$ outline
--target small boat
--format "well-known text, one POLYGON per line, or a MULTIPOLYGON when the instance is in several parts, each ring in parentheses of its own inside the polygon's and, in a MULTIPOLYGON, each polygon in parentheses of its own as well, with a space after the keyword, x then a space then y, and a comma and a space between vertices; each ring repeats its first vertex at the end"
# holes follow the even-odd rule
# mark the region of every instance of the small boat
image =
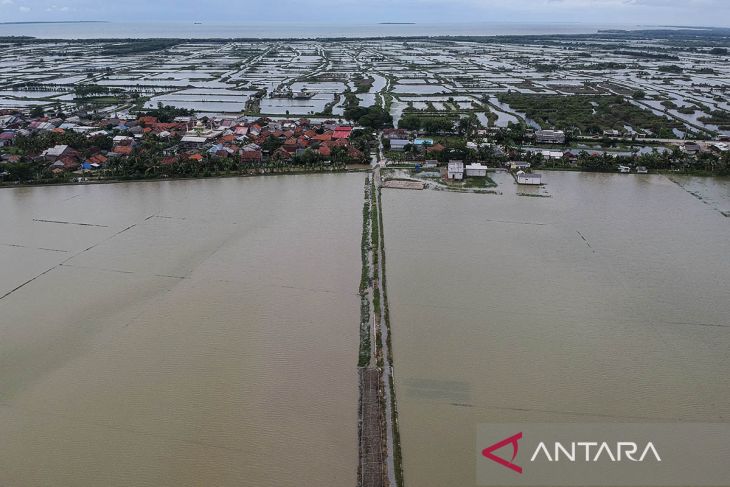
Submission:
POLYGON ((638 166, 636 169, 637 174, 648 174, 648 168, 644 166, 638 166))
POLYGON ((627 166, 619 165, 618 168, 619 173, 627 174, 631 172, 631 167, 627 166))

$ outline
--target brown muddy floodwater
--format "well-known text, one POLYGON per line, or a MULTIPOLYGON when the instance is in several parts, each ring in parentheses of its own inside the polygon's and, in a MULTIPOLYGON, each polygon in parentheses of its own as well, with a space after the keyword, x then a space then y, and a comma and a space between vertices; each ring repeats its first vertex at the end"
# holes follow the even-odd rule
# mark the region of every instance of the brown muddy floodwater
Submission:
POLYGON ((522 196, 508 175, 497 175, 501 195, 473 195, 442 192, 383 190, 387 277, 393 336, 393 352, 406 485, 422 487, 475 486, 476 428, 478 423, 559 422, 730 422, 730 220, 721 211, 730 209, 730 181, 648 176, 547 172, 544 181, 549 198, 522 196))
POLYGON ((3 487, 50 486, 354 486, 357 468, 357 352, 358 346, 360 250, 363 174, 298 176, 9 189, 0 189, 0 297, 0 369, 0 483, 3 487))

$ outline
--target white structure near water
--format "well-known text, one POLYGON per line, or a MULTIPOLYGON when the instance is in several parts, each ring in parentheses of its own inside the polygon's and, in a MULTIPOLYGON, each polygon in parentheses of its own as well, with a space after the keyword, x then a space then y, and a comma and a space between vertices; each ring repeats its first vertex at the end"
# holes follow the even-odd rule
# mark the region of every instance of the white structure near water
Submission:
POLYGON ((448 164, 448 179, 459 180, 463 180, 464 176, 464 165, 463 161, 450 161, 448 164))
POLYGON ((465 166, 466 177, 486 177, 488 167, 483 165, 480 163, 473 163, 465 166))
POLYGON ((517 183, 521 185, 542 185, 541 178, 541 174, 529 173, 525 173, 524 171, 520 171, 516 173, 517 179, 517 183))

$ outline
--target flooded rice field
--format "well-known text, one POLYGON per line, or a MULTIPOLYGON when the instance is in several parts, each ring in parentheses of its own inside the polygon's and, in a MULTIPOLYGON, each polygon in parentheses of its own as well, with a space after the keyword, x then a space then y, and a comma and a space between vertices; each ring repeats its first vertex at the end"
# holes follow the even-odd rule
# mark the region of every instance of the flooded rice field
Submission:
POLYGON ((730 416, 730 302, 727 298, 730 262, 727 258, 730 223, 715 207, 728 208, 729 180, 689 178, 678 184, 660 175, 637 176, 548 172, 543 176, 545 197, 529 197, 505 174, 495 175, 501 195, 474 195, 432 191, 412 192, 385 189, 383 195, 388 285, 400 427, 406 483, 419 486, 475 485, 474 445, 477 423, 559 422, 725 422, 730 416))
POLYGON ((317 175, 6 189, 0 190, 0 269, 0 484, 31 486, 172 486, 219 485, 242 486, 354 485, 357 468, 357 363, 359 308, 360 243, 363 175, 317 175))

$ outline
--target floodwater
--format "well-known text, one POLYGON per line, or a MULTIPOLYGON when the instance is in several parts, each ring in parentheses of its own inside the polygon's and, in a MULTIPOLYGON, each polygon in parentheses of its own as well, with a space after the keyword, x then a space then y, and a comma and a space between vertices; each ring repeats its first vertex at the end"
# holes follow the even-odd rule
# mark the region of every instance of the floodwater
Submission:
POLYGON ((357 466, 357 370, 361 217, 363 174, 247 178, 6 189, 0 190, 0 312, 0 486, 262 486, 355 485, 357 466))
POLYGON ((704 185, 692 177, 682 181, 687 189, 663 176, 545 172, 545 197, 526 197, 506 173, 494 176, 503 195, 475 195, 444 192, 383 190, 388 286, 396 384, 406 483, 421 487, 475 484, 476 424, 526 422, 726 422, 730 420, 730 305, 728 298, 730 222, 717 208, 726 205, 730 180, 713 180, 704 185))

